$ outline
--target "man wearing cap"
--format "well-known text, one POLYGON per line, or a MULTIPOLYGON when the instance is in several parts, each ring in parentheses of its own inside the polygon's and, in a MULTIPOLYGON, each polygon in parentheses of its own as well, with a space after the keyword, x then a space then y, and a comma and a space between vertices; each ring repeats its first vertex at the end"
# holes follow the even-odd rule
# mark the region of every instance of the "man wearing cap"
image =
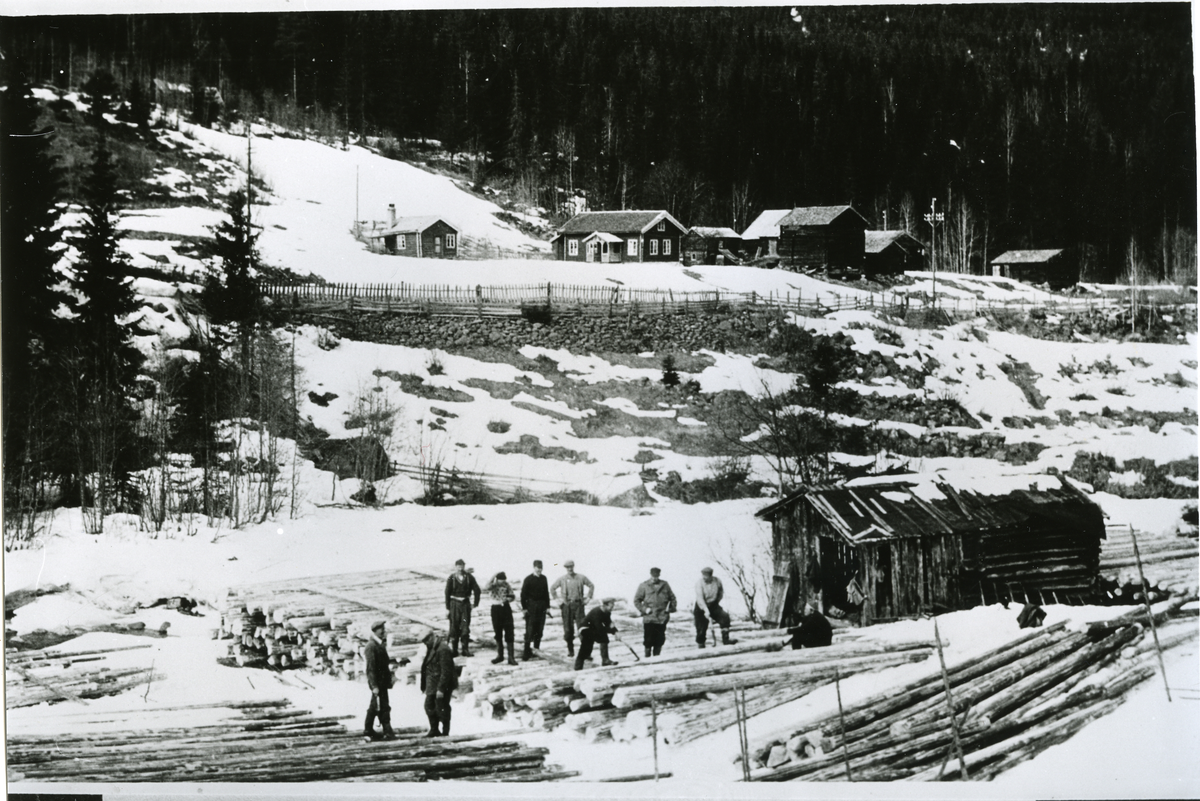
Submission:
POLYGON ((449 623, 449 639, 453 656, 459 656, 459 642, 461 638, 463 657, 470 657, 469 644, 471 610, 480 604, 481 590, 474 576, 466 570, 464 560, 458 559, 455 564, 455 572, 448 577, 445 589, 445 600, 449 623))
POLYGON ((653 566, 650 570, 651 578, 641 583, 637 589, 634 598, 634 605, 643 616, 645 657, 661 655, 661 649, 665 641, 666 629, 670 614, 677 610, 676 598, 668 582, 661 580, 659 568, 653 566))
POLYGON ((564 628, 564 636, 568 649, 568 656, 575 656, 574 639, 575 627, 581 624, 584 618, 586 603, 591 600, 594 590, 594 585, 585 575, 575 573, 573 560, 567 560, 563 565, 567 572, 556 580, 550 589, 552 599, 559 604, 564 628))
POLYGON ((543 565, 542 560, 533 560, 533 572, 525 578, 521 586, 520 602, 524 615, 525 624, 524 645, 522 660, 527 661, 533 657, 532 649, 540 649, 546 616, 549 610, 550 600, 548 580, 542 573, 543 565))
POLYGON ((729 638, 730 617, 720 605, 723 595, 723 586, 720 580, 714 576, 712 568, 706 567, 701 570, 702 576, 696 586, 696 599, 694 609, 694 617, 696 632, 696 642, 700 648, 705 648, 710 618, 722 628, 722 644, 731 645, 737 641, 729 638))
POLYGON ((492 664, 499 664, 505 661, 505 645, 507 645, 508 665, 517 665, 514 653, 514 622, 511 603, 516 598, 504 571, 499 571, 486 583, 486 590, 491 600, 491 616, 498 655, 492 660, 492 664))
POLYGON ((451 695, 458 685, 456 667, 453 660, 453 655, 444 635, 435 631, 429 631, 422 640, 426 650, 420 674, 420 689, 425 695, 424 707, 430 727, 428 737, 446 736, 450 735, 451 712, 450 703, 451 695))
POLYGON ((389 691, 392 686, 393 679, 389 664, 389 659, 384 640, 386 636, 386 621, 380 620, 372 625, 370 639, 365 648, 364 657, 368 682, 372 694, 365 720, 364 735, 371 739, 394 739, 395 735, 390 723, 389 691), (382 735, 374 730, 374 723, 377 716, 382 728, 382 735))
POLYGON ((576 671, 582 670, 585 660, 590 658, 594 642, 599 645, 603 666, 616 665, 617 663, 609 659, 608 648, 608 635, 617 633, 611 622, 611 612, 615 604, 615 598, 604 598, 599 605, 595 607, 586 615, 580 628, 580 649, 574 665, 576 671))

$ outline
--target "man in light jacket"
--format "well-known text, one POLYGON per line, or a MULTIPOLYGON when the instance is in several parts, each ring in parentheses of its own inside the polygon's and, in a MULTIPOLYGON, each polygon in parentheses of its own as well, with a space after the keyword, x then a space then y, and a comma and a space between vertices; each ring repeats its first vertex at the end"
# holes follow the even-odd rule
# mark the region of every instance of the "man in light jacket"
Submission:
POLYGON ((706 567, 702 569, 702 577, 697 583, 695 593, 694 619, 696 631, 696 642, 700 648, 705 648, 710 619, 721 627, 723 644, 730 645, 735 644, 737 640, 731 640, 729 634, 731 622, 730 617, 720 605, 723 595, 723 586, 720 580, 714 576, 712 568, 706 567))
POLYGON ((560 604, 565 639, 568 649, 568 656, 575 656, 574 642, 575 626, 581 626, 584 618, 586 603, 591 600, 594 590, 594 585, 585 575, 575 573, 573 560, 568 560, 562 564, 568 573, 557 579, 551 587, 551 598, 560 604))

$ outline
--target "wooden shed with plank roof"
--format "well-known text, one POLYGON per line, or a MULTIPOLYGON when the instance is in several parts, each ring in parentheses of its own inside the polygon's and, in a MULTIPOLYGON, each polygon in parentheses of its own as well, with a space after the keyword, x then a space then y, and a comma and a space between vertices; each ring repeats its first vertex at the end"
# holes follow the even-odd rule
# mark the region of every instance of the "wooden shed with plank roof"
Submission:
POLYGON ((859 479, 839 485, 802 488, 756 514, 771 523, 775 577, 765 621, 775 625, 792 625, 808 601, 837 616, 857 616, 861 624, 938 613, 1011 600, 1038 603, 1089 603, 1098 600, 1100 545, 1106 534, 1101 507, 1063 477, 1039 476, 1026 488, 996 494, 951 485, 945 481, 914 477, 859 479))
POLYGON ((795 267, 848 269, 854 271, 860 271, 864 260, 866 219, 849 205, 794 208, 778 222, 779 234, 778 251, 782 264, 795 267))
POLYGON ((1021 281, 1036 284, 1047 283, 1054 289, 1060 289, 1077 284, 1079 277, 1078 265, 1068 252, 1062 249, 1041 249, 1037 250, 1009 250, 995 258, 991 263, 993 276, 1010 278, 1021 281))

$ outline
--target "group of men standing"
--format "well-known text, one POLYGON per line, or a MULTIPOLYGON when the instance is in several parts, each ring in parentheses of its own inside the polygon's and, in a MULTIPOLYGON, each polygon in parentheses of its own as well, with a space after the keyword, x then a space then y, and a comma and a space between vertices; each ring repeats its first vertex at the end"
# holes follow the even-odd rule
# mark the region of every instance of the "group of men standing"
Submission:
MULTIPOLYGON (((469 645, 472 610, 477 608, 485 591, 491 603, 491 618, 497 653, 491 663, 516 665, 513 602, 518 600, 504 570, 493 575, 482 589, 461 558, 444 585, 449 634, 431 631, 421 639, 426 649, 421 671, 420 687, 425 696, 424 708, 430 725, 429 737, 450 735, 450 698, 457 685, 458 670, 453 661, 458 656, 471 657, 469 645)), ((519 598, 525 625, 522 661, 531 660, 540 649, 546 621, 552 604, 558 604, 569 657, 575 657, 574 668, 580 670, 598 645, 603 666, 616 664, 608 655, 609 636, 617 633, 610 616, 617 599, 605 598, 589 611, 585 608, 596 592, 593 583, 584 575, 576 573, 573 559, 562 563, 566 572, 551 585, 544 574, 542 560, 533 560, 533 572, 522 581, 519 598), (580 645, 576 654, 575 635, 578 630, 580 645)), ((393 682, 385 645, 386 621, 375 622, 365 653, 367 676, 372 695, 365 722, 365 736, 374 739, 393 739, 388 693, 393 682), (377 717, 383 732, 373 730, 377 717)), ((677 612, 677 598, 657 567, 652 567, 649 578, 638 586, 633 602, 642 617, 645 657, 660 655, 670 615, 677 612)), ((725 593, 721 581, 706 566, 695 588, 693 611, 697 646, 706 648, 710 621, 721 628, 721 642, 729 646, 737 641, 730 638, 730 617, 720 605, 725 593)))

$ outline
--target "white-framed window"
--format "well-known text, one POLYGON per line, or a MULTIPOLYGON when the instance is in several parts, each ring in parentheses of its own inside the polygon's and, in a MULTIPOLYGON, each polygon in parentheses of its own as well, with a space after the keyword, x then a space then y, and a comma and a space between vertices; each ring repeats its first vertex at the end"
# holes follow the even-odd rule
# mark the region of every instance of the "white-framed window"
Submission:
POLYGON ((571 256, 577 256, 579 252, 579 240, 573 239, 569 239, 567 242, 567 253, 571 256))
POLYGON ((672 249, 671 240, 668 238, 663 238, 662 251, 663 255, 671 255, 672 249))
POLYGON ((456 249, 456 234, 445 234, 445 247, 448 249, 456 249))
POLYGON ((665 221, 660 221, 657 225, 657 231, 661 232, 665 231, 665 221))
POLYGON ((397 239, 398 245, 398 250, 405 250, 407 246, 407 236, 404 234, 400 234, 397 239))
POLYGON ((649 255, 654 256, 658 254, 658 239, 650 239, 649 242, 649 255))
POLYGON ((631 239, 627 241, 627 255, 632 256, 638 256, 638 239, 631 239))

